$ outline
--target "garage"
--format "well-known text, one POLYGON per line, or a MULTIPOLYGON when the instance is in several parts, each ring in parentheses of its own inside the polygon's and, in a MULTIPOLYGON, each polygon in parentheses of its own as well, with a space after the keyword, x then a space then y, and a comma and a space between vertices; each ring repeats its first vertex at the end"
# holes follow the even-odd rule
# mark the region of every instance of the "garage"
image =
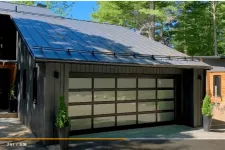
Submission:
POLYGON ((69 77, 69 94, 68 105, 69 115, 71 118, 71 130, 77 133, 80 132, 101 131, 112 130, 112 128, 116 129, 134 127, 138 127, 168 123, 173 123, 175 119, 175 81, 173 77, 153 77, 149 76, 141 77, 130 77, 123 76, 113 77, 108 75, 107 77, 93 77, 95 78, 73 77, 69 77))

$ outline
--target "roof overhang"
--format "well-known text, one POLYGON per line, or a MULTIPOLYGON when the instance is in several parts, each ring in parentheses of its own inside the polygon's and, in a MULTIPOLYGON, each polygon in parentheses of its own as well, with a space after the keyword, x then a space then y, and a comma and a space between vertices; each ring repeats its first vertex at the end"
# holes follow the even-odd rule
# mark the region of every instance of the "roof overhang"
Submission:
POLYGON ((201 58, 204 59, 225 59, 225 56, 194 56, 194 58, 201 59, 201 58))
POLYGON ((204 66, 198 65, 199 66, 195 65, 196 66, 190 65, 181 65, 165 64, 129 64, 117 63, 113 63, 97 62, 92 62, 82 61, 66 60, 47 59, 41 59, 37 58, 39 59, 35 59, 35 62, 40 63, 49 63, 47 62, 52 63, 50 62, 58 63, 62 63, 79 64, 85 64, 102 65, 113 65, 118 66, 139 67, 155 67, 172 68, 188 69, 192 69, 194 68, 199 69, 203 69, 208 70, 212 69, 212 66, 208 65, 202 65, 204 66))

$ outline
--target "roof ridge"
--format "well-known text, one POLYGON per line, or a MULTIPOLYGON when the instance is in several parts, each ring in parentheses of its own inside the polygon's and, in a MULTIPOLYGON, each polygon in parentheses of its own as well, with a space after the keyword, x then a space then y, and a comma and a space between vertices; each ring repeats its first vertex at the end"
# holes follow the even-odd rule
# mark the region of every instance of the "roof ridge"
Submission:
POLYGON ((5 3, 17 5, 27 6, 28 7, 32 7, 44 9, 49 9, 47 8, 36 6, 33 5, 33 6, 22 4, 16 3, 12 3, 16 1, 7 2, 9 1, 0 1, 0 2, 5 3))

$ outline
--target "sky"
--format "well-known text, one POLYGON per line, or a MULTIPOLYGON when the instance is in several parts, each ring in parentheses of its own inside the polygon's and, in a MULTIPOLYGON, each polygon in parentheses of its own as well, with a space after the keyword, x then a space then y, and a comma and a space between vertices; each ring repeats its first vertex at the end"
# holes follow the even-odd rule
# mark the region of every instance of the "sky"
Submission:
POLYGON ((97 9, 97 5, 95 1, 85 1, 81 2, 75 2, 75 4, 71 13, 72 14, 72 18, 83 20, 87 20, 90 21, 91 19, 91 13, 94 12, 95 9, 97 9))
MULTIPOLYGON (((91 20, 91 16, 92 12, 98 8, 96 1, 75 1, 74 7, 73 8, 70 14, 67 16, 65 17, 72 18, 81 20, 85 20, 89 21, 91 20)), ((37 1, 35 2, 38 3, 46 3, 42 1, 43 2, 37 1)))

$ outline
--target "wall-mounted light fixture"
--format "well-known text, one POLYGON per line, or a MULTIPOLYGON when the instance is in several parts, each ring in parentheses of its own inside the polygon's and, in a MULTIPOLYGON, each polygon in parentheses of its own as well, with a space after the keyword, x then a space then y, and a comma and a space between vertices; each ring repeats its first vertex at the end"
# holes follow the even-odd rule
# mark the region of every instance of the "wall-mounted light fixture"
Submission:
POLYGON ((54 78, 58 79, 59 77, 59 72, 58 71, 54 71, 54 78))

